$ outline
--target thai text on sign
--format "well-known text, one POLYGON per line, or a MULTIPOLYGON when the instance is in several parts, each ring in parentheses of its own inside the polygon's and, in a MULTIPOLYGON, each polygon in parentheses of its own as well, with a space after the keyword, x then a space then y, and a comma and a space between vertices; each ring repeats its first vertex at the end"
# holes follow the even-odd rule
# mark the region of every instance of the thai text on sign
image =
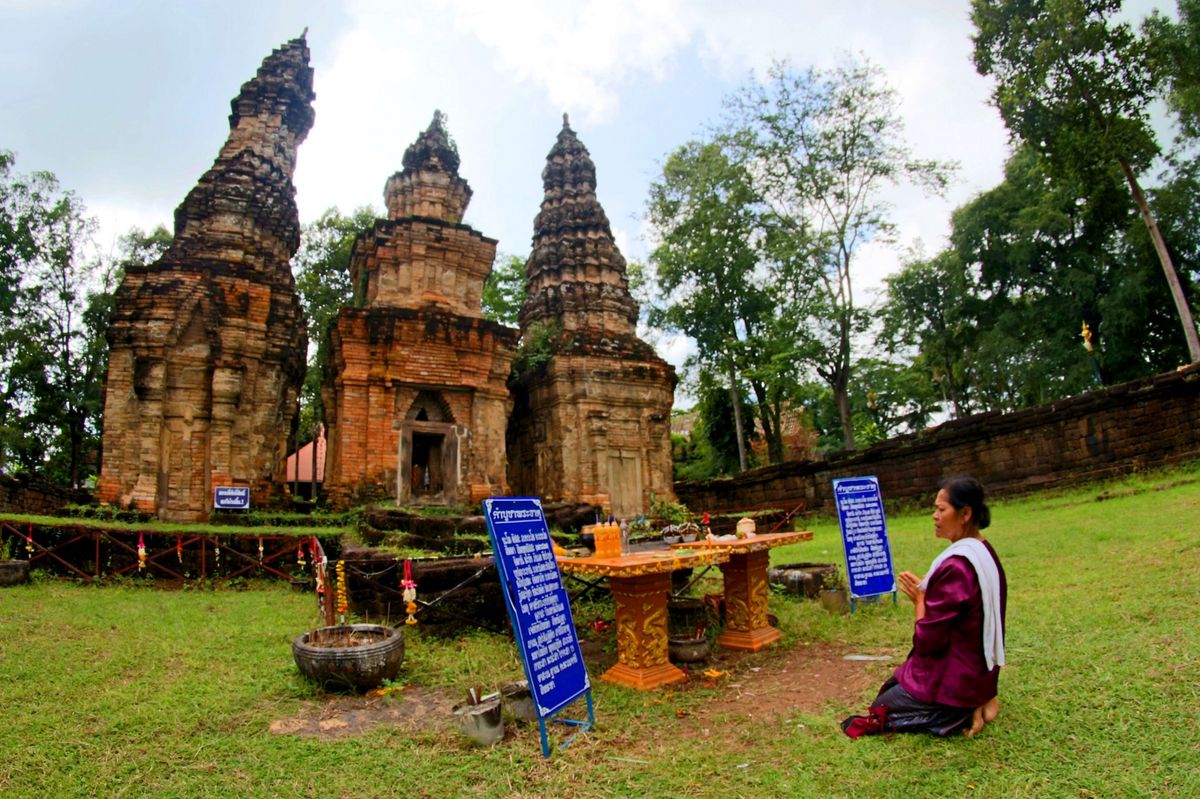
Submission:
POLYGON ((572 702, 590 689, 590 685, 572 618, 568 596, 562 583, 540 499, 526 497, 485 499, 484 509, 496 562, 522 660, 539 715, 546 718, 572 702))
POLYGON ((842 535, 850 592, 852 597, 864 597, 894 592, 896 587, 881 495, 877 478, 872 476, 837 479, 833 481, 835 499, 842 535))
POLYGON ((250 487, 236 487, 220 486, 214 488, 214 508, 220 510, 230 510, 234 509, 241 510, 247 510, 250 506, 250 487))

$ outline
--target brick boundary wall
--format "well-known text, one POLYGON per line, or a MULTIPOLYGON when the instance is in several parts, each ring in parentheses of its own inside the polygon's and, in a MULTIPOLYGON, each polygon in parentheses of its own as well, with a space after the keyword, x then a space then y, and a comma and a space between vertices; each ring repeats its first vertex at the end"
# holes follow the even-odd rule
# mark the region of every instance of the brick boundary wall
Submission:
POLYGON ((54 515, 69 503, 84 504, 91 502, 91 496, 85 489, 74 490, 35 480, 26 480, 0 473, 0 512, 42 515, 54 515))
POLYGON ((833 510, 831 480, 841 477, 877 475, 885 500, 932 501, 938 481, 946 476, 965 473, 978 477, 991 496, 1014 495, 1047 488, 1070 485, 1200 458, 1200 364, 1118 385, 1011 413, 988 412, 950 421, 929 430, 897 437, 859 452, 837 453, 825 461, 795 461, 756 469, 731 478, 674 483, 679 500, 695 512, 804 504, 808 510, 833 510))

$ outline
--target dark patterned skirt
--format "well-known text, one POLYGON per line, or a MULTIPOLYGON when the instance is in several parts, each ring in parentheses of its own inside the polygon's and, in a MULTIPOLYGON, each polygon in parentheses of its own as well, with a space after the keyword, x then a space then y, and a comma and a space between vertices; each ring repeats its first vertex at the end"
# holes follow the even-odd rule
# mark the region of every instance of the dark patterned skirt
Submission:
POLYGON ((865 716, 852 716, 845 719, 841 725, 844 732, 851 738, 884 732, 924 732, 942 737, 965 730, 969 726, 974 710, 918 700, 903 688, 893 676, 884 683, 865 716))

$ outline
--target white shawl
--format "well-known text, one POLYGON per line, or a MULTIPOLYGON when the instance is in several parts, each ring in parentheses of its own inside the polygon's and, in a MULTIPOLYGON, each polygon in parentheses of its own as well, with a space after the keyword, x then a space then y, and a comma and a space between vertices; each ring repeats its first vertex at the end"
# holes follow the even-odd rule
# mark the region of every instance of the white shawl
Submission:
POLYGON ((960 556, 968 560, 975 570, 981 589, 984 621, 983 628, 983 648, 987 667, 989 671, 996 665, 1005 666, 1004 635, 1000 599, 1000 580, 996 562, 982 541, 974 538, 962 538, 949 546, 935 558, 920 585, 921 590, 926 590, 931 577, 947 557, 960 556))

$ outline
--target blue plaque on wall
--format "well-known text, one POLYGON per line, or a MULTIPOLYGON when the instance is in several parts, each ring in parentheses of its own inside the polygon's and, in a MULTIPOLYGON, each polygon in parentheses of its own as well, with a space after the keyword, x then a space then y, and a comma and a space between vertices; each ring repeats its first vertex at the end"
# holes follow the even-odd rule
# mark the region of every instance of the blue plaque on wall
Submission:
POLYGON ((871 476, 837 479, 833 481, 834 494, 841 530, 851 597, 865 597, 896 592, 896 585, 878 478, 871 476))
POLYGON ((214 490, 214 509, 223 510, 248 510, 250 506, 250 487, 217 486, 214 490))

